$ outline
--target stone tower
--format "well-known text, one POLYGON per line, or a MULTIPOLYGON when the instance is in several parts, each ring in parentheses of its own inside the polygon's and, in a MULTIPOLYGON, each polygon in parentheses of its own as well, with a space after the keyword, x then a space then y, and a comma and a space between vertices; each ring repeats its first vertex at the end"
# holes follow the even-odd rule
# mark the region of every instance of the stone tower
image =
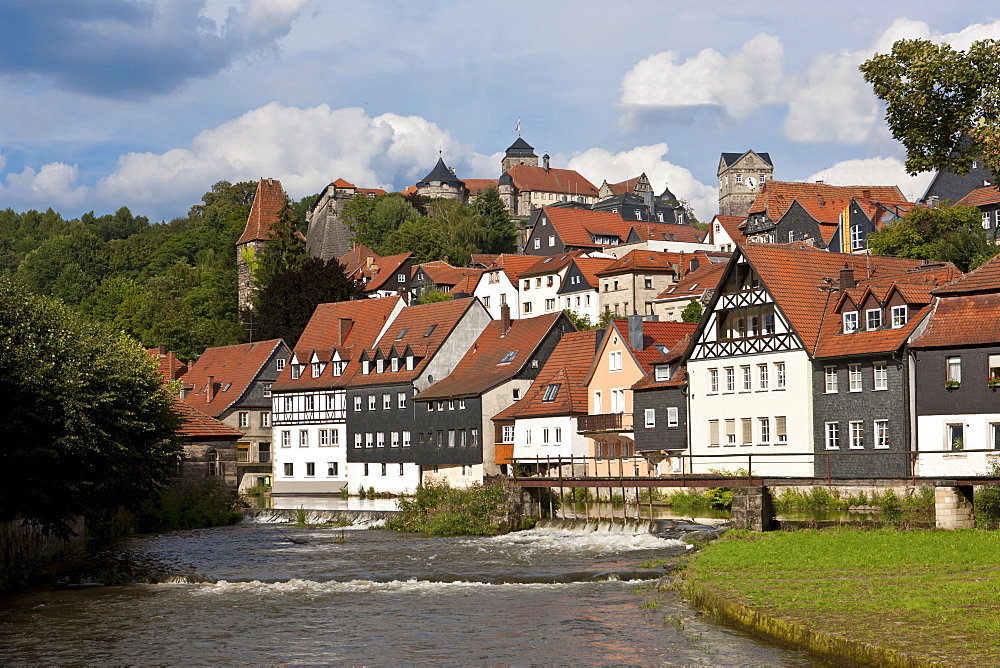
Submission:
POLYGON ((264 246, 270 238, 272 226, 277 222, 280 211, 287 205, 287 199, 279 180, 263 177, 259 182, 244 232, 236 243, 236 257, 238 276, 238 304, 241 311, 251 308, 253 293, 255 289, 253 277, 247 259, 247 254, 251 252, 258 257, 264 246))
POLYGON ((773 167, 768 153, 758 153, 751 150, 743 153, 722 153, 718 169, 719 189, 719 215, 727 216, 746 217, 751 206, 764 182, 772 179, 773 167))
POLYGON ((385 192, 378 189, 359 189, 342 178, 338 178, 324 189, 316 203, 307 215, 308 228, 306 248, 310 255, 325 261, 338 258, 351 250, 352 231, 343 219, 344 206, 360 192, 378 194, 385 192))
POLYGON ((419 195, 431 198, 458 199, 462 202, 465 198, 465 183, 457 178, 453 170, 447 167, 440 156, 435 166, 429 174, 415 184, 419 195))
POLYGON ((538 166, 538 158, 529 144, 519 136, 511 146, 506 151, 502 163, 501 174, 506 173, 512 166, 524 164, 522 165, 538 166))

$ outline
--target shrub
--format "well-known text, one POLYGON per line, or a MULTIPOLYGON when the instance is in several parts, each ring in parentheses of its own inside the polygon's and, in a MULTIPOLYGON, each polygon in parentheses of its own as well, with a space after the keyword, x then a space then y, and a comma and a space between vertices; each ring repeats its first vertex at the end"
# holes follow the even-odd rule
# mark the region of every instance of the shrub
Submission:
POLYGON ((444 536, 467 535, 491 535, 521 528, 521 508, 519 504, 507 502, 508 497, 507 488, 502 484, 475 484, 465 489, 455 489, 444 483, 430 483, 419 486, 413 499, 401 498, 398 502, 400 513, 386 520, 385 527, 390 530, 423 533, 444 536))
POLYGON ((147 501, 135 515, 135 527, 140 532, 152 532, 209 527, 237 523, 243 518, 243 506, 234 490, 228 489, 219 481, 207 479, 205 480, 176 480, 153 500, 147 501))

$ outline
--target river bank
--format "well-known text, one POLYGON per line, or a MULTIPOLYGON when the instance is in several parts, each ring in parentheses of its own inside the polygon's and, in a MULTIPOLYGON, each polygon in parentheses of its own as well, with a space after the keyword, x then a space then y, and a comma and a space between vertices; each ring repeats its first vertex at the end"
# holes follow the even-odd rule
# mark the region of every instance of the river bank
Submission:
POLYGON ((685 576, 685 588, 691 601, 748 630, 834 658, 879 665, 927 665, 935 661, 949 665, 1000 665, 1000 603, 994 595, 1000 583, 1000 567, 995 556, 1000 550, 1000 533, 985 531, 902 531, 890 529, 864 530, 845 528, 833 530, 761 533, 729 532, 691 558, 685 576))

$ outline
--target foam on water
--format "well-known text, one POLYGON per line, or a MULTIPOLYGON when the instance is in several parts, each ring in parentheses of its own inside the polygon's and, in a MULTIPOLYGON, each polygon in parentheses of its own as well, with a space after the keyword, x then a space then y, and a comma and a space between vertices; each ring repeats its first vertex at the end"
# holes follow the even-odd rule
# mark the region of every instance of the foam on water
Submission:
POLYGON ((567 552, 596 553, 609 553, 628 550, 661 549, 667 547, 684 547, 685 543, 681 540, 660 538, 650 533, 616 533, 597 531, 579 531, 555 529, 537 529, 529 531, 516 532, 487 539, 499 543, 551 550, 558 550, 567 552))

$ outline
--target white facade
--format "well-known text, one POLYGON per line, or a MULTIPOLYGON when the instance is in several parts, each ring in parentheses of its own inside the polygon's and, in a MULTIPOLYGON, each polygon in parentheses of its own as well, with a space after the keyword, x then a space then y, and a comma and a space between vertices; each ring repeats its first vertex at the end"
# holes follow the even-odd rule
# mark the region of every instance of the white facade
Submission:
POLYGON ((357 495, 362 486, 366 491, 372 488, 377 492, 386 492, 399 495, 414 493, 421 481, 421 467, 413 463, 372 463, 350 462, 347 466, 349 492, 353 495, 357 495))
POLYGON ((349 483, 346 456, 345 391, 341 388, 311 391, 283 393, 274 397, 272 413, 273 423, 272 449, 274 457, 272 494, 318 494, 337 493, 349 483))
POLYGON ((591 324, 596 324, 600 317, 600 311, 599 296, 597 290, 592 288, 588 288, 583 290, 572 292, 565 292, 557 298, 560 309, 569 310, 578 316, 584 316, 588 317, 591 324))
POLYGON ((505 303, 510 304, 510 319, 517 319, 522 317, 521 312, 518 284, 511 282, 504 270, 500 269, 489 269, 482 274, 473 293, 488 311, 492 319, 497 320, 501 318, 501 305, 505 303))
POLYGON ((733 252, 736 248, 736 242, 729 234, 725 227, 714 217, 712 223, 710 224, 711 236, 715 250, 726 252, 733 252))
POLYGON ((483 464, 475 464, 473 465, 457 465, 447 466, 443 465, 426 467, 423 471, 423 483, 442 483, 454 488, 465 488, 476 483, 482 483, 484 478, 483 464))
POLYGON ((985 474, 990 471, 993 462, 1000 461, 1000 451, 984 452, 966 452, 972 450, 985 450, 993 448, 1000 428, 1000 413, 988 414, 933 415, 916 416, 916 432, 918 456, 916 475, 921 476, 953 476, 957 477, 985 474), (961 433, 961 450, 954 449, 953 441, 957 433, 961 433), (951 450, 951 452, 930 454, 925 451, 951 450))
POLYGON ((603 253, 618 260, 633 250, 639 250, 661 252, 680 252, 713 251, 717 249, 716 245, 708 243, 682 242, 650 239, 632 243, 603 247, 603 253))
POLYGON ((569 265, 565 265, 561 270, 546 274, 520 278, 520 288, 521 318, 529 318, 562 310, 561 302, 558 292, 569 265))

